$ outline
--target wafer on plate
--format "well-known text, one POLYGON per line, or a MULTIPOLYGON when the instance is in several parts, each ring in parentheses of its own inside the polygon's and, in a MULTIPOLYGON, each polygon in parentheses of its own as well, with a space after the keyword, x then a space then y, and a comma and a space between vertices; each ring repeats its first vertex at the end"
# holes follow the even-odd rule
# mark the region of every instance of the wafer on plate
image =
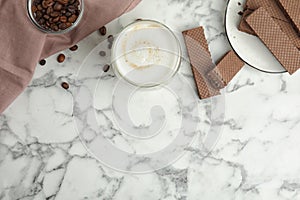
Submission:
POLYGON ((265 8, 261 7, 251 14, 246 20, 247 22, 255 32, 256 34, 263 42, 287 71, 292 74, 299 69, 300 65, 300 52, 287 35, 280 27, 267 11, 265 8))
MULTIPOLYGON (((274 0, 247 0, 245 7, 245 10, 240 23, 239 26, 239 30, 240 30, 253 35, 257 34, 247 26, 247 22, 245 20, 249 14, 253 13, 256 10, 261 7, 264 7, 265 9, 270 15, 273 19, 280 27, 293 43, 299 50, 300 48, 300 38, 297 32, 291 23, 290 19, 287 18, 278 3, 274 0)), ((299 15, 298 13, 298 18, 300 18, 299 15)))
POLYGON ((300 1, 298 0, 279 0, 279 2, 282 7, 285 11, 285 12, 293 24, 298 33, 300 33, 300 1))

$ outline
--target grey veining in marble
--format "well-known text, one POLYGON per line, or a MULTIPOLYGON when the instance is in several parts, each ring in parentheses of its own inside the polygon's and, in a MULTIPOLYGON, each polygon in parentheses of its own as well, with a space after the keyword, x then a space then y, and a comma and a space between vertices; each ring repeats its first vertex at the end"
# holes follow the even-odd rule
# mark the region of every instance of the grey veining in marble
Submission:
MULTIPOLYGON (((224 121, 215 121, 215 126, 221 126, 221 134, 209 155, 204 152, 202 140, 212 123, 207 119, 212 101, 198 101, 199 116, 184 116, 199 123, 196 134, 197 139, 185 149, 185 154, 177 160, 166 167, 152 172, 139 174, 122 172, 111 168, 95 159, 86 149, 82 143, 74 125, 74 116, 79 110, 73 110, 74 100, 73 95, 83 84, 87 84, 96 77, 82 75, 81 79, 76 79, 80 65, 89 52, 105 39, 96 32, 79 43, 79 50, 75 52, 64 51, 67 58, 63 64, 57 64, 55 55, 47 59, 47 66, 37 66, 33 81, 26 90, 0 118, 0 199, 7 200, 56 200, 109 199, 126 200, 215 200, 219 199, 226 200, 271 200, 300 199, 300 162, 298 158, 300 151, 300 111, 300 73, 298 72, 291 76, 287 74, 266 74, 245 66, 222 92, 225 98, 224 121), (63 90, 60 85, 64 80, 70 83, 70 91, 63 90)), ((161 21, 178 32, 201 25, 205 27, 205 31, 213 59, 217 60, 230 49, 224 31, 223 21, 226 5, 226 0, 144 0, 136 9, 111 23, 107 26, 110 34, 116 34, 123 27, 137 18, 146 18, 161 21)), ((147 153, 155 151, 156 146, 162 147, 175 137, 172 132, 147 142, 132 140, 121 136, 120 132, 114 129, 113 123, 108 120, 110 111, 107 107, 109 100, 105 93, 109 94, 109 89, 104 86, 103 93, 99 93, 99 102, 95 105, 103 135, 114 144, 127 151, 147 153)), ((176 104, 169 103, 167 109, 173 126, 178 119, 176 104)), ((191 71, 186 65, 179 73, 193 84, 191 71)), ((107 81, 115 78, 111 71, 101 77, 107 81)), ((99 65, 93 66, 99 70, 106 61, 99 58, 99 65)), ((140 124, 147 123, 148 117, 140 118, 140 124)), ((172 96, 164 93, 167 102, 172 100, 172 96)), ((193 110, 193 106, 185 106, 186 111, 193 110)), ((85 137, 93 137, 93 131, 85 137)), ((135 115, 139 110, 133 109, 135 115)), ((138 95, 137 100, 143 98, 138 95)), ((82 127, 88 127, 86 123, 82 127)))

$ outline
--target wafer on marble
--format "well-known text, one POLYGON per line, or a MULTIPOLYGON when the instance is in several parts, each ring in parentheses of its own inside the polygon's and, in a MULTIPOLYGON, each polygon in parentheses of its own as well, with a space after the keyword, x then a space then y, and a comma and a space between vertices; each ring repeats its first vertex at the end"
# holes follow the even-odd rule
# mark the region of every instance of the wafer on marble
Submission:
POLYGON ((183 32, 183 34, 186 44, 191 64, 194 77, 200 98, 202 99, 214 96, 220 94, 219 90, 225 87, 232 79, 244 65, 244 62, 240 60, 237 56, 233 51, 229 51, 219 62, 216 67, 211 60, 211 56, 209 51, 207 42, 205 38, 204 31, 202 27, 198 27, 200 28, 191 29, 183 32))
POLYGON ((234 51, 228 51, 230 52, 226 53, 224 57, 220 60, 215 68, 210 72, 209 71, 209 76, 211 77, 215 76, 212 74, 216 74, 221 78, 225 85, 228 85, 229 83, 233 78, 241 69, 244 65, 244 62, 236 55, 234 51))
POLYGON ((203 99, 218 95, 220 94, 219 89, 214 86, 211 82, 207 76, 208 72, 212 70, 215 66, 212 61, 207 42, 205 36, 203 27, 200 27, 188 30, 187 30, 182 33, 185 41, 192 68, 192 70, 197 88, 200 99, 203 99))

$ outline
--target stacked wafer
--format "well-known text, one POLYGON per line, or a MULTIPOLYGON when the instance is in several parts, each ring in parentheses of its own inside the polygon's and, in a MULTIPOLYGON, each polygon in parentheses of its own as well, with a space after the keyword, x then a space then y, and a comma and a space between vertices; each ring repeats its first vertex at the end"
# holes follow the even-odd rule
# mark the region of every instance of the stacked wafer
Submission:
POLYGON ((273 54, 276 58, 289 73, 292 74, 300 68, 300 0, 247 0, 242 18, 239 26, 239 30, 250 34, 258 36, 273 54))
POLYGON ((196 28, 184 31, 183 34, 185 41, 192 68, 192 70, 200 99, 204 99, 210 97, 215 96, 220 94, 220 89, 224 88, 239 71, 244 65, 244 64, 236 55, 233 51, 229 51, 216 65, 212 62, 206 38, 205 39, 204 29, 201 27, 196 28))

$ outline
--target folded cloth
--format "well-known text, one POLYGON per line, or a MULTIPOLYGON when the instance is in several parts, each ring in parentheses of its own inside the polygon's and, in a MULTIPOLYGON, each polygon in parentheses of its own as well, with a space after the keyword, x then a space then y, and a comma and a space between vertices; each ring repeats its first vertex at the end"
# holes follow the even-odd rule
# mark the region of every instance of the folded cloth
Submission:
POLYGON ((32 78, 35 68, 39 60, 47 57, 57 52, 70 47, 75 44, 88 35, 102 26, 116 18, 135 7, 141 0, 85 0, 85 8, 83 16, 78 26, 68 33, 59 35, 52 35, 46 34, 38 30, 31 22, 27 14, 27 0, 0 0, 0 25, 1 23, 0 33, 0 114, 4 111, 26 87, 32 78))

